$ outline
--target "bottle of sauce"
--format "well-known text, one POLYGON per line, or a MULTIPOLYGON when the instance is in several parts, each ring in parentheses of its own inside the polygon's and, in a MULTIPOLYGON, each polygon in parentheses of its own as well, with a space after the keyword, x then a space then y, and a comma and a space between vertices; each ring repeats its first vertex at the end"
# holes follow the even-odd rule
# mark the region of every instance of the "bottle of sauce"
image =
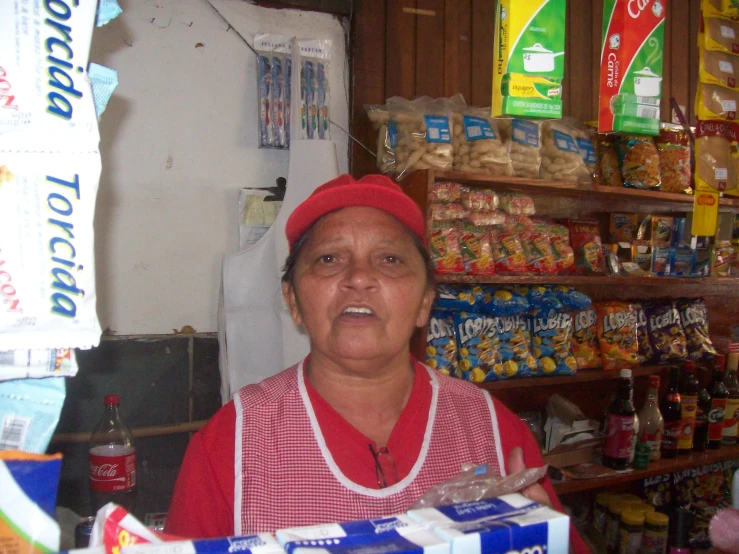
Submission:
MULTIPOLYGON (((646 443, 649 447, 649 461, 655 461, 660 459, 660 452, 664 423, 663 417, 658 405, 658 401, 660 382, 660 378, 657 374, 649 377, 649 387, 647 393, 647 398, 639 414, 640 427, 639 434, 639 443, 646 443)), ((637 443, 637 452, 640 446, 637 443)))
POLYGON ((739 353, 729 353, 727 360, 727 370, 724 378, 724 382, 729 394, 724 419, 722 434, 722 443, 730 445, 736 444, 737 428, 737 420, 739 408, 739 383, 737 380, 737 368, 739 365, 739 353))
POLYGON ((681 397, 678 389, 679 367, 672 367, 670 371, 670 376, 667 390, 661 400, 660 409, 663 417, 664 425, 661 448, 661 456, 664 458, 673 458, 677 456, 678 448, 678 442, 682 429, 682 408, 681 397))
POLYGON ((708 442, 709 414, 711 410, 712 402, 712 397, 709 391, 711 385, 709 382, 709 370, 702 366, 699 370, 699 378, 700 388, 698 394, 698 399, 695 423, 693 445, 693 451, 699 452, 706 450, 708 442))
POLYGON ((634 437, 635 416, 636 412, 633 403, 633 388, 632 373, 630 369, 621 369, 616 395, 608 410, 607 431, 605 442, 605 450, 603 458, 603 465, 613 469, 620 470, 628 468, 634 437))
POLYGON ((680 390, 681 403, 682 431, 678 443, 678 454, 689 454, 692 450, 698 399, 698 394, 700 387, 698 380, 695 374, 695 363, 689 359, 683 366, 683 375, 682 386, 680 390))
POLYGON ((722 443, 724 421, 729 395, 729 391, 723 382, 724 378, 724 371, 726 360, 725 356, 715 356, 711 387, 711 395, 712 399, 711 406, 708 416, 708 449, 719 449, 722 443))

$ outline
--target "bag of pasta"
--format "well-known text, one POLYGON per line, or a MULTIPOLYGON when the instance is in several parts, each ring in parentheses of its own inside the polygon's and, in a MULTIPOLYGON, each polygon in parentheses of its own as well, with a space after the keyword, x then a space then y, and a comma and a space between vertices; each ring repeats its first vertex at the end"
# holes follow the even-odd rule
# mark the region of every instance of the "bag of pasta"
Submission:
POLYGON ((453 170, 457 171, 496 176, 512 176, 513 172, 508 143, 504 142, 496 120, 490 117, 490 110, 479 108, 464 108, 453 113, 453 135, 452 142, 454 150, 453 170))
POLYGON ((662 123, 659 135, 656 140, 656 145, 659 155, 659 164, 661 184, 660 190, 664 192, 681 193, 688 193, 691 188, 691 151, 688 133, 679 125, 662 123))
POLYGON ((604 186, 610 186, 619 187, 623 186, 621 175, 618 153, 614 136, 603 134, 599 134, 597 137, 596 147, 597 165, 596 173, 598 177, 595 183, 604 186))
POLYGON ((453 134, 453 122, 451 117, 450 102, 446 99, 434 99, 422 97, 412 101, 396 97, 388 99, 389 121, 397 126, 397 142, 395 147, 396 173, 399 180, 411 172, 420 169, 429 169, 452 170, 453 154, 452 138, 453 134))
POLYGON ((376 161, 378 170, 384 174, 389 174, 395 172, 395 150, 397 139, 397 125, 389 120, 389 114, 386 106, 380 105, 367 105, 365 110, 370 121, 373 129, 377 133, 376 154, 376 161))
POLYGON ((624 186, 632 188, 651 190, 656 190, 660 188, 661 182, 660 177, 659 156, 652 137, 638 135, 620 136, 618 142, 618 148, 621 173, 624 186))
POLYGON ((591 172, 584 160, 577 142, 574 128, 562 120, 547 120, 542 124, 541 166, 540 174, 543 179, 562 181, 568 181, 588 184, 592 182, 591 172))

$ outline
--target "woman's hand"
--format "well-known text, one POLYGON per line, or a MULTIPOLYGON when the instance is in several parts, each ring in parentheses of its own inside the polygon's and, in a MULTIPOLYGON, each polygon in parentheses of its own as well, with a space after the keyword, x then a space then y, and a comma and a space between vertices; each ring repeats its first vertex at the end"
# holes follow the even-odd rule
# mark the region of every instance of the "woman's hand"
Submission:
MULTIPOLYGON (((551 499, 545 489, 540 484, 536 483, 524 489, 519 492, 528 498, 539 503, 547 506, 551 508, 553 507, 551 499)), ((523 457, 523 451, 521 447, 516 447, 511 450, 508 460, 508 474, 511 474, 523 471, 527 469, 523 457)))

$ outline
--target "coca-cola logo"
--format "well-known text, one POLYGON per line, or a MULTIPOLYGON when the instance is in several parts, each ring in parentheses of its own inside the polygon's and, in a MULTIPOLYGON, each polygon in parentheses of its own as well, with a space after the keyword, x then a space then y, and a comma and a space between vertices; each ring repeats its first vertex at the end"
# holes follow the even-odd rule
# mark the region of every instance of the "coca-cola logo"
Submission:
POLYGON ((119 464, 102 464, 98 466, 94 465, 90 465, 90 477, 104 477, 115 478, 118 473, 118 468, 119 464))

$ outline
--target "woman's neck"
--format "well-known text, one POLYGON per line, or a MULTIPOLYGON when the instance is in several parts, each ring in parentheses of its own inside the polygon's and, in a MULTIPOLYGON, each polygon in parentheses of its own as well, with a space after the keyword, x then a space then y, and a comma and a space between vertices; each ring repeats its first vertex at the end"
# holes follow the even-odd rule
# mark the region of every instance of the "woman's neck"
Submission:
POLYGON ((386 445, 396 423, 409 399, 414 384, 414 369, 409 355, 374 368, 364 366, 359 369, 335 364, 329 360, 325 360, 312 354, 306 368, 306 374, 315 390, 345 419, 358 430, 381 447, 386 445))

